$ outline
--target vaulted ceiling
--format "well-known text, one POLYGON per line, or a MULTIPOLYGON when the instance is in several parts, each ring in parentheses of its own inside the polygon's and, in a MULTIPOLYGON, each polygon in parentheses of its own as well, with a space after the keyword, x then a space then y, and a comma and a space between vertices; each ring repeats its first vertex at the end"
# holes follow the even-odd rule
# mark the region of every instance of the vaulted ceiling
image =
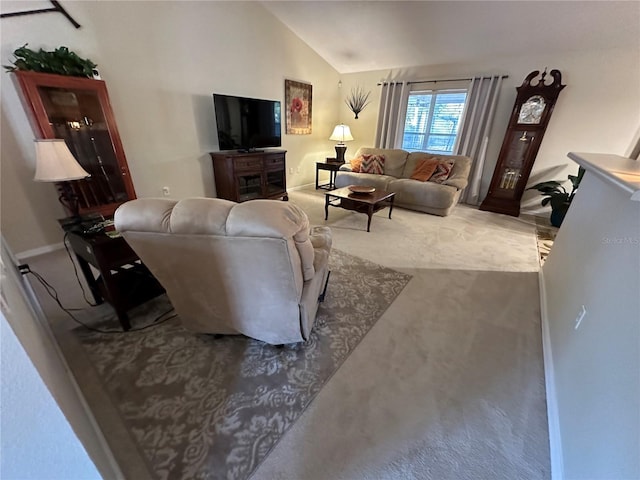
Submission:
POLYGON ((640 56, 640 2, 636 1, 267 1, 262 4, 298 36, 341 73, 437 64, 461 63, 496 56, 637 46, 640 56))

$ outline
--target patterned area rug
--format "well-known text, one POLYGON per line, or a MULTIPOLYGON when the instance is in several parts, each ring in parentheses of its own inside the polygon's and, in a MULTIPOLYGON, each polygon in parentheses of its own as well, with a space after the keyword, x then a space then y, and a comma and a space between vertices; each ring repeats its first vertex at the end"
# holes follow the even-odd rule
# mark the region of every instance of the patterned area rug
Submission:
MULTIPOLYGON (((146 330, 119 334, 104 334, 78 329, 76 333, 129 430, 157 479, 244 479, 249 477, 372 327, 410 280, 410 276, 352 256, 334 249, 330 258, 331 277, 325 302, 320 307, 311 337, 307 342, 278 348, 240 336, 228 336, 216 339, 209 335, 194 334, 182 328, 177 318, 146 330)), ((147 324, 168 308, 166 297, 160 297, 132 318, 133 326, 147 324)))

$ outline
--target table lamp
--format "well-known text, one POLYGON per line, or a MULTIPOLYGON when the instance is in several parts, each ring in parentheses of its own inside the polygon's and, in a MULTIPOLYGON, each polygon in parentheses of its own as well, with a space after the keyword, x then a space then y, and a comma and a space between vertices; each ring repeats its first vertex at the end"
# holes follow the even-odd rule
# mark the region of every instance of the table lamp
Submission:
POLYGON ((35 140, 36 154, 36 169, 34 181, 45 182, 60 182, 60 191, 59 202, 75 217, 79 217, 79 206, 78 197, 69 181, 82 179, 90 176, 77 161, 72 154, 66 144, 64 139, 39 139, 35 140))
POLYGON ((354 140, 350 130, 349 126, 342 124, 338 124, 334 129, 332 134, 328 139, 340 142, 335 146, 336 156, 337 162, 344 163, 345 161, 345 153, 347 148, 344 142, 354 140))

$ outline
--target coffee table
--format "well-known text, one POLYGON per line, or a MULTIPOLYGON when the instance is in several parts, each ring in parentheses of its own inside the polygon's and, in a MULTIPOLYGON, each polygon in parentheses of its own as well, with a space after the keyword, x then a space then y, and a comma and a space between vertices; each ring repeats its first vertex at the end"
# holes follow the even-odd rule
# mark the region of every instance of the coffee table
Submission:
POLYGON ((347 187, 338 189, 325 193, 325 220, 328 220, 328 207, 333 206, 362 213, 368 214, 367 232, 370 232, 370 227, 372 215, 383 208, 389 205, 389 213, 388 218, 391 219, 393 204, 395 193, 377 189, 372 193, 354 193, 347 187))

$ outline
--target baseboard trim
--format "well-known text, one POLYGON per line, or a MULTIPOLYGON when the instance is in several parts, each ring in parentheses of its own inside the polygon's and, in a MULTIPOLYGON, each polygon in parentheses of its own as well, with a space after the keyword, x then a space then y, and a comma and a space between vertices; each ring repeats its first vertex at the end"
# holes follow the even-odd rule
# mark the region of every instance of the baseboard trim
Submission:
POLYGON ((312 183, 305 184, 294 186, 296 187, 288 187, 287 190, 290 191, 296 191, 308 188, 308 187, 313 186, 316 184, 312 182, 312 183))
POLYGON ((551 480, 564 480, 564 472, 562 448, 558 407, 553 362, 548 315, 547 314, 547 298, 542 267, 538 273, 541 316, 543 355, 545 381, 550 453, 551 473, 551 480))
POLYGON ((15 254, 16 258, 21 261, 25 259, 33 257, 58 250, 63 248, 64 244, 61 242, 56 244, 48 245, 28 250, 15 254))

